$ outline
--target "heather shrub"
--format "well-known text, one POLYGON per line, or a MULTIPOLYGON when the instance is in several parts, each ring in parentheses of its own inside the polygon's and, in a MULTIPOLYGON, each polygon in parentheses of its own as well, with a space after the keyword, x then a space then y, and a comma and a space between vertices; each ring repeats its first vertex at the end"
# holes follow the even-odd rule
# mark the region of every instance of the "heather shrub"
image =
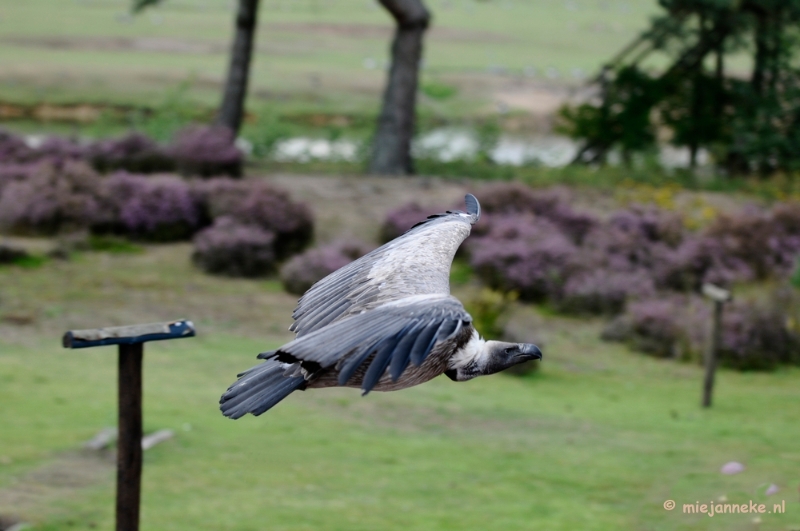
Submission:
POLYGON ((800 236, 800 203, 794 202, 789 203, 778 203, 772 210, 772 218, 777 227, 778 231, 782 234, 788 236, 800 236))
POLYGON ((518 182, 508 182, 504 183, 494 183, 483 187, 477 195, 480 200, 482 211, 491 214, 510 214, 529 213, 542 215, 568 200, 568 192, 564 189, 535 190, 528 186, 518 182))
POLYGON ((653 274, 656 284, 661 288, 679 291, 699 291, 703 283, 709 282, 724 287, 728 287, 736 282, 752 280, 755 273, 745 261, 726 252, 724 245, 717 239, 705 236, 687 237, 677 248, 659 252, 653 268, 653 274))
POLYGON ((157 143, 140 133, 134 132, 120 138, 101 141, 92 145, 87 155, 95 168, 102 172, 107 172, 115 170, 124 170, 136 173, 148 173, 172 171, 175 167, 174 161, 157 143))
POLYGON ((540 300, 550 297, 558 297, 568 277, 580 269, 578 248, 550 221, 529 215, 508 215, 494 217, 486 235, 471 239, 469 244, 471 265, 486 284, 495 289, 518 292, 523 300, 540 300))
POLYGON ((589 233, 580 248, 581 262, 586 268, 603 268, 621 272, 631 272, 651 269, 660 257, 670 252, 669 248, 661 242, 652 242, 646 239, 641 233, 628 231, 612 225, 605 224, 597 227, 589 233))
POLYGON ((699 358, 706 340, 706 327, 709 315, 707 303, 698 297, 683 297, 679 296, 631 302, 624 313, 608 323, 601 336, 604 340, 625 342, 633 349, 644 353, 663 358, 699 358))
POLYGON ((329 244, 308 250, 290 259, 280 270, 280 277, 285 290, 290 293, 301 295, 307 291, 313 284, 356 259, 368 253, 372 248, 365 243, 353 240, 340 240, 329 244))
POLYGON ((595 225, 586 236, 581 247, 581 261, 586 267, 605 268, 620 272, 651 271, 659 266, 668 257, 674 253, 674 248, 684 239, 683 230, 678 217, 652 209, 635 207, 614 213, 606 223, 595 225))
POLYGON ((568 205, 562 204, 545 214, 541 215, 551 220, 555 224, 576 244, 581 245, 591 230, 599 225, 599 220, 593 216, 585 213, 576 212, 568 205))
POLYGON ((95 227, 96 232, 111 231, 125 233, 137 238, 158 241, 173 241, 187 238, 199 228, 200 210, 188 183, 178 177, 170 175, 146 176, 119 172, 107 178, 104 184, 104 207, 103 214, 95 227))
POLYGON ((23 181, 28 180, 39 171, 39 163, 0 163, 0 194, 1 196, 6 185, 12 182, 23 181))
POLYGON ((673 248, 682 242, 685 232, 681 217, 675 213, 652 207, 638 205, 615 213, 611 216, 608 223, 613 229, 630 234, 634 234, 649 242, 662 242, 673 248))
POLYGON ((195 194, 203 209, 203 216, 214 219, 220 216, 229 216, 244 224, 259 226, 275 234, 275 255, 281 260, 300 251, 307 246, 313 235, 313 216, 307 204, 292 201, 287 191, 260 180, 250 180, 236 181, 229 179, 212 179, 207 182, 196 183, 195 194))
POLYGON ((624 310, 627 301, 633 299, 637 300, 651 298, 655 295, 655 287, 652 279, 648 272, 641 270, 630 272, 618 272, 605 269, 597 269, 574 275, 566 281, 558 306, 560 310, 573 313, 617 314, 624 310))
MULTIPOLYGON (((479 196, 481 201, 482 210, 488 215, 487 224, 491 224, 491 220, 495 214, 513 214, 528 213, 543 217, 551 221, 575 243, 580 244, 591 229, 599 223, 595 217, 589 214, 576 212, 570 205, 571 195, 568 189, 559 187, 540 190, 534 190, 520 182, 490 184, 482 189, 479 196)), ((486 232, 482 227, 478 232, 486 232)))
POLYGON ((226 175, 237 177, 242 176, 243 154, 234 144, 235 136, 231 130, 220 126, 200 126, 194 125, 177 132, 167 151, 173 158, 179 172, 185 175, 213 176, 226 175))
POLYGON ((53 136, 45 139, 34 151, 34 157, 38 160, 45 160, 58 165, 62 164, 68 161, 82 161, 88 159, 88 148, 72 139, 53 136))
POLYGON ((398 237, 410 229, 418 223, 423 221, 430 215, 443 212, 449 209, 445 207, 439 208, 426 208, 421 206, 415 202, 411 202, 395 209, 389 212, 381 227, 380 234, 381 241, 385 243, 398 237))
POLYGON ((682 334, 679 309, 673 300, 665 299, 655 299, 631 304, 631 338, 637 350, 659 357, 677 357, 677 350, 682 334))
POLYGON ((761 279, 788 273, 793 266, 797 255, 800 250, 800 238, 796 233, 788 232, 794 229, 788 210, 777 209, 778 216, 773 217, 770 213, 754 208, 749 208, 735 215, 722 215, 708 228, 707 235, 718 240, 722 246, 726 255, 746 263, 752 270, 755 277, 761 279))
POLYGON ((208 273, 222 274, 232 276, 253 277, 267 274, 273 271, 275 266, 274 233, 254 225, 245 225, 230 217, 224 216, 215 220, 213 225, 202 230, 194 237, 194 251, 192 257, 194 263, 208 273))
POLYGON ((50 163, 42 164, 24 180, 13 181, 5 185, 0 194, 0 224, 10 230, 25 233, 48 234, 88 227, 97 221, 101 203, 101 178, 92 168, 81 162, 68 161, 58 165, 50 163))
POLYGON ((28 146, 22 138, 8 131, 0 129, 0 160, 3 164, 10 163, 20 163, 32 161, 35 157, 33 150, 28 146))
MULTIPOLYGON (((698 296, 678 296, 631 303, 625 313, 609 323, 603 333, 603 339, 626 342, 635 350, 660 357, 681 357, 701 361, 709 340, 711 316, 711 302, 698 296)), ((724 305, 720 345, 718 356, 721 364, 739 370, 772 370, 780 364, 800 364, 800 337, 790 325, 791 321, 787 315, 785 304, 777 303, 759 305, 743 300, 724 305)))
POLYGON ((720 360, 723 365, 740 370, 774 370, 779 364, 800 363, 800 337, 787 327, 787 315, 782 307, 765 307, 736 301, 725 306, 723 314, 723 322, 719 355, 720 360))

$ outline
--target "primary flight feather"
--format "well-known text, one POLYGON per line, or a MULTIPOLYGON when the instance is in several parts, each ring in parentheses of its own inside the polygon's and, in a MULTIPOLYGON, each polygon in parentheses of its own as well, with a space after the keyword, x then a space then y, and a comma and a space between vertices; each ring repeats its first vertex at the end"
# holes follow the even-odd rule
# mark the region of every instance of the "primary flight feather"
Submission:
POLYGON ((473 326, 471 317, 458 300, 450 295, 449 276, 454 254, 480 216, 480 204, 472 194, 466 194, 466 212, 450 211, 428 217, 404 234, 317 282, 301 297, 293 314, 295 339, 276 350, 259 354, 264 362, 240 374, 238 380, 221 396, 220 409, 225 416, 236 419, 248 413, 260 415, 296 390, 339 386, 360 388, 363 392, 399 390, 423 383, 443 373, 455 381, 465 381, 481 375, 494 374, 516 364, 543 357, 535 345, 483 340, 473 326))

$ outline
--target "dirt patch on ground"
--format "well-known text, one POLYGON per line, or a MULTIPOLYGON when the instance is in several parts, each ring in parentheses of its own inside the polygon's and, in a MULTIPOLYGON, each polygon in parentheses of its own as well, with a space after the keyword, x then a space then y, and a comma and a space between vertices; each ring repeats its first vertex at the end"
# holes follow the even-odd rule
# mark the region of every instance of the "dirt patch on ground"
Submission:
POLYGON ((543 115, 552 116, 565 103, 569 100, 569 94, 566 90, 550 89, 545 89, 537 87, 523 87, 521 88, 506 88, 495 91, 493 95, 494 101, 499 105, 505 105, 508 109, 525 111, 537 115, 543 115))

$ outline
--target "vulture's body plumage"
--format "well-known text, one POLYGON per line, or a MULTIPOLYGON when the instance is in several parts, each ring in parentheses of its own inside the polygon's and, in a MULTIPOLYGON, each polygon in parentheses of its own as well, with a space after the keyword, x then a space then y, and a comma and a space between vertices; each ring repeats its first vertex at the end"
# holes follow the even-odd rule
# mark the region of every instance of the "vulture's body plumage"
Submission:
POLYGON ((294 322, 289 329, 296 333, 295 339, 276 350, 259 354, 264 362, 244 372, 221 398, 220 405, 223 415, 236 419, 248 413, 259 415, 296 390, 340 386, 361 388, 363 392, 399 390, 423 383, 443 373, 455 381, 465 381, 480 375, 493 374, 518 363, 542 357, 536 345, 483 341, 472 325, 472 319, 458 300, 450 295, 449 282, 450 268, 456 251, 480 216, 480 207, 476 198, 468 194, 466 198, 467 212, 455 211, 431 216, 401 236, 329 275, 315 284, 301 297, 293 314, 294 322))

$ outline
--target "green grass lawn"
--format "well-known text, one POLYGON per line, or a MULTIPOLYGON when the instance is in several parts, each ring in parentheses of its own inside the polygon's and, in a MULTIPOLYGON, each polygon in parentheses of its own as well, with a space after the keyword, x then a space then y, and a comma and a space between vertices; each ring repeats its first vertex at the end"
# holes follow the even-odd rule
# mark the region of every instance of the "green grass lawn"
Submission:
MULTIPOLYGON (((128 14, 129 0, 37 0, 29 2, 0 1, 0 99, 19 101, 97 101, 153 105, 153 99, 186 78, 192 80, 192 98, 216 106, 225 70, 234 14, 227 0, 166 0, 161 7, 133 18, 128 14)), ((438 0, 426 2, 435 18, 426 42, 423 81, 453 84, 461 89, 455 97, 437 104, 439 111, 452 114, 475 114, 477 104, 486 100, 497 85, 515 85, 525 69, 535 68, 540 81, 549 66, 558 69, 557 83, 578 83, 573 74, 577 68, 589 76, 647 25, 648 18, 658 11, 653 0, 510 0, 483 2, 471 0, 438 0)), ((307 109, 334 110, 341 113, 376 109, 383 84, 393 22, 374 0, 262 0, 251 86, 251 107, 264 100, 307 109)))
MULTIPOLYGON (((187 298, 185 317, 211 314, 195 339, 147 344, 145 356, 145 431, 174 428, 176 437, 146 453, 143 486, 142 530, 293 530, 492 529, 603 530, 616 529, 684 530, 695 529, 788 530, 800 528, 800 411, 798 407, 799 369, 767 374, 720 372, 713 410, 699 409, 701 368, 648 358, 597 340, 600 321, 545 317, 545 359, 540 372, 523 378, 499 375, 456 385, 444 377, 408 391, 360 396, 356 390, 325 390, 296 393, 264 416, 231 421, 218 414, 218 397, 241 370, 255 363, 255 353, 280 344, 282 335, 267 325, 273 313, 288 316, 294 301, 263 281, 212 279, 191 270, 186 245, 149 247, 145 253, 125 255, 88 253, 69 263, 49 262, 35 269, 0 268, 0 314, 25 295, 38 320, 28 327, 0 323, 0 514, 9 513, 9 493, 52 462, 67 459, 100 428, 115 424, 116 355, 113 347, 70 352, 59 347, 59 337, 73 308, 88 325, 124 316, 117 307, 129 307, 130 318, 160 317, 175 299, 187 298), (786 501, 786 514, 763 514, 757 526, 752 515, 682 515, 681 504, 716 500, 723 496, 733 503, 786 501), (224 323, 225 308, 238 304, 249 307, 253 324, 224 323), (718 468, 730 459, 746 464, 745 473, 723 476, 718 468), (676 500, 679 509, 669 512, 661 506, 666 499, 676 500), (772 482, 782 489, 768 498, 763 492, 772 482), (179 284, 184 295, 164 295, 179 284)), ((43 505, 16 506, 39 530, 112 528, 113 468, 109 462, 93 482, 63 492, 43 505)))

